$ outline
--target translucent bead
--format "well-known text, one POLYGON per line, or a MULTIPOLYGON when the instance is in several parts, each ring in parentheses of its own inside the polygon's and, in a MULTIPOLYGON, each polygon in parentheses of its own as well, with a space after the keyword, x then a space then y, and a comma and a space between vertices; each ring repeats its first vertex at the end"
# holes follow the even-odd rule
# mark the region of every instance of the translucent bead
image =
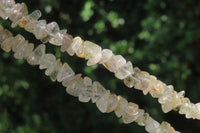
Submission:
POLYGON ((120 79, 124 79, 133 73, 133 69, 132 64, 131 62, 127 62, 126 64, 121 67, 116 71, 115 76, 120 79))
POLYGON ((81 45, 83 45, 83 40, 79 37, 75 37, 73 40, 72 45, 72 49, 77 55, 78 50, 81 45))
POLYGON ((57 32, 55 36, 52 37, 49 41, 50 43, 56 45, 56 46, 60 46, 64 44, 63 43, 64 33, 65 35, 67 30, 62 30, 58 32, 57 32))
POLYGON ((84 53, 85 59, 88 59, 87 65, 90 66, 96 64, 100 61, 102 55, 101 52, 101 47, 96 44, 89 41, 84 41, 84 53))
POLYGON ((52 54, 45 54, 43 58, 41 59, 39 68, 41 69, 45 69, 48 68, 48 67, 53 65, 56 61, 56 57, 52 54))
MULTIPOLYGON (((148 92, 150 93, 152 97, 158 98, 163 94, 164 90, 164 89, 166 86, 166 84, 165 84, 159 80, 156 80, 151 87, 150 91, 148 92)), ((152 85, 152 82, 151 83, 152 85)))
POLYGON ((145 126, 145 120, 147 119, 148 115, 146 112, 145 114, 143 109, 139 109, 138 112, 138 116, 136 120, 135 121, 139 124, 137 125, 144 126, 145 126))
POLYGON ((157 129, 156 129, 155 133, 175 133, 175 131, 173 127, 168 123, 164 121, 163 121, 157 129))
POLYGON ((152 133, 158 128, 160 124, 149 116, 148 116, 145 122, 145 130, 150 133, 152 133))
POLYGON ((108 102, 108 106, 106 112, 107 113, 109 113, 113 111, 117 108, 118 104, 118 101, 117 96, 113 93, 112 92, 110 96, 109 94, 108 102))
MULTIPOLYGON (((18 21, 18 25, 23 28, 29 23, 31 23, 38 20, 41 16, 41 12, 38 10, 36 10, 30 14, 26 16, 24 16, 18 21)), ((34 28, 33 26, 32 28, 34 28)))
POLYGON ((39 65, 40 63, 40 62, 44 56, 45 54, 46 46, 43 44, 42 44, 38 46, 30 55, 27 60, 28 63, 32 65, 39 65))
POLYGON ((84 102, 89 102, 89 101, 92 97, 92 92, 93 94, 92 89, 92 80, 90 78, 86 77, 84 77, 83 82, 84 83, 84 87, 83 87, 81 91, 80 89, 79 101, 84 102))
POLYGON ((21 47, 21 44, 22 46, 25 42, 25 38, 21 35, 20 34, 14 37, 15 41, 15 43, 13 43, 12 48, 13 53, 14 52, 18 51, 21 47))
POLYGON ((29 22, 25 25, 24 29, 29 32, 35 34, 36 33, 36 29, 39 27, 37 27, 38 25, 38 21, 36 20, 34 20, 29 22))
POLYGON ((26 5, 27 4, 21 3, 22 4, 17 4, 12 8, 9 18, 12 22, 11 28, 12 26, 13 28, 18 25, 19 20, 24 16, 26 16, 28 13, 28 9, 26 5))
POLYGON ((132 122, 136 120, 138 116, 138 105, 134 103, 129 102, 127 107, 126 107, 122 116, 123 120, 124 123, 127 124, 132 122))
POLYGON ((11 11, 15 4, 15 1, 13 0, 0 0, 0 17, 2 17, 4 19, 8 19, 9 16, 11 11))
POLYGON ((6 52, 10 52, 12 48, 13 43, 15 43, 15 38, 14 37, 10 37, 8 38, 4 41, 3 42, 1 45, 1 48, 6 52))
POLYGON ((102 56, 100 61, 99 62, 100 64, 104 64, 103 63, 108 61, 112 56, 113 54, 111 50, 107 49, 103 49, 102 52, 102 56))
POLYGON ((133 76, 132 75, 128 76, 128 77, 124 79, 124 83, 127 87, 131 88, 135 86, 136 84, 140 84, 140 80, 139 80, 133 76))
POLYGON ((93 89, 92 102, 94 103, 103 96, 106 92, 106 90, 99 82, 95 81, 93 83, 93 87, 92 85, 93 89))
POLYGON ((73 37, 71 35, 67 34, 66 33, 63 37, 63 44, 61 46, 61 52, 63 52, 67 51, 67 49, 71 46, 73 39, 73 37))
POLYGON ((59 58, 55 63, 50 66, 48 66, 47 70, 45 72, 46 75, 49 76, 51 77, 49 78, 53 81, 56 81, 58 73, 59 73, 62 67, 62 64, 59 58))
POLYGON ((4 43, 2 42, 4 41, 8 38, 12 37, 12 33, 10 31, 6 30, 1 30, 0 33, 0 44, 4 43))
POLYGON ((57 77, 58 82, 61 82, 67 78, 75 75, 74 71, 72 70, 70 66, 66 63, 64 63, 62 67, 60 72, 59 73, 57 77))
POLYGON ((60 29, 57 23, 56 22, 52 22, 48 24, 47 24, 46 28, 49 35, 54 36, 60 31, 60 29))
POLYGON ((115 108, 115 113, 117 117, 121 117, 125 109, 128 105, 128 101, 120 96, 117 97, 118 103, 118 105, 116 109, 115 108))
POLYGON ((119 68, 126 64, 126 60, 120 55, 116 55, 116 56, 113 55, 109 60, 103 63, 104 66, 110 71, 115 73, 119 68))
POLYGON ((73 81, 79 78, 81 78, 82 74, 78 74, 74 75, 63 80, 62 84, 64 87, 68 87, 73 81))
POLYGON ((105 113, 107 110, 109 97, 110 95, 110 91, 106 91, 106 92, 101 98, 96 101, 96 105, 99 110, 103 113, 105 113))
POLYGON ((32 52, 34 48, 34 44, 30 43, 29 45, 28 41, 25 41, 15 53, 14 56, 16 59, 20 59, 27 58, 32 52))
POLYGON ((80 78, 77 78, 72 81, 71 82, 67 88, 66 90, 68 94, 72 95, 73 96, 78 97, 80 94, 80 90, 82 90, 84 86, 83 82, 83 78, 79 77, 80 78))

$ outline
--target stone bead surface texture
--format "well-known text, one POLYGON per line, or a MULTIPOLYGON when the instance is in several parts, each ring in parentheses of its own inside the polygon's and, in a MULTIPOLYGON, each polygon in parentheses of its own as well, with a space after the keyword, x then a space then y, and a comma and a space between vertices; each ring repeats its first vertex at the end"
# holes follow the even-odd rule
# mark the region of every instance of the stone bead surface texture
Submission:
POLYGON ((101 51, 101 47, 96 44, 89 41, 84 41, 84 53, 85 59, 88 59, 87 65, 90 66, 96 64, 100 61, 102 55, 101 51))

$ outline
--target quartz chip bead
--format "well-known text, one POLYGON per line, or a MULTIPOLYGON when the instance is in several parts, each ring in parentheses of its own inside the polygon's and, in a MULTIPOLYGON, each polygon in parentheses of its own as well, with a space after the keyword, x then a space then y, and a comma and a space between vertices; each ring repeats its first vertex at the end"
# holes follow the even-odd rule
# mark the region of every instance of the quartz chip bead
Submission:
POLYGON ((13 52, 17 52, 25 42, 25 38, 21 35, 19 34, 13 38, 16 40, 13 42, 12 49, 13 52))
POLYGON ((63 37, 63 44, 61 46, 61 50, 60 48, 61 52, 66 52, 71 46, 73 41, 73 37, 70 35, 66 33, 63 37))
MULTIPOLYGON (((26 27, 27 24, 29 24, 29 26, 34 22, 36 22, 41 16, 41 12, 38 10, 36 10, 31 13, 31 14, 24 16, 19 20, 18 25, 23 28, 26 27)), ((30 30, 31 32, 33 31, 31 30, 30 30)), ((33 28, 35 27, 30 27, 33 28)))
POLYGON ((160 98, 158 97, 162 96, 163 92, 164 92, 164 88, 165 88, 168 86, 159 80, 157 80, 153 83, 151 82, 152 85, 149 91, 149 93, 150 93, 152 97, 156 98, 160 98))
POLYGON ((47 27, 47 31, 50 36, 55 36, 60 30, 60 29, 57 23, 56 22, 52 22, 48 24, 47 23, 46 29, 47 27))
POLYGON ((169 85, 171 86, 169 86, 166 88, 165 89, 163 94, 160 98, 159 96, 159 100, 158 98, 159 103, 163 104, 161 106, 164 113, 166 113, 172 110, 173 109, 174 109, 180 105, 181 105, 181 100, 182 96, 180 95, 175 91, 174 92, 173 86, 169 85))
POLYGON ((127 62, 127 63, 118 69, 115 74, 116 77, 122 80, 124 79, 133 73, 133 67, 131 62, 127 62))
POLYGON ((47 29, 47 24, 46 20, 40 20, 38 21, 37 22, 37 23, 33 31, 33 33, 37 39, 41 40, 43 43, 47 43, 50 39, 51 37, 48 32, 47 29))
POLYGON ((93 83, 93 87, 92 85, 93 88, 92 101, 94 103, 103 96, 106 92, 106 90, 99 82, 95 81, 93 83))
POLYGON ((117 117, 121 117, 125 109, 128 105, 128 101, 122 97, 121 96, 117 96, 118 104, 116 110, 115 108, 115 113, 117 117))
POLYGON ((92 87, 92 80, 88 77, 84 77, 83 81, 84 87, 80 90, 79 101, 84 102, 89 102, 89 101, 92 97, 92 90, 93 92, 92 87))
POLYGON ((103 63, 108 61, 112 56, 113 54, 111 50, 107 49, 103 49, 102 52, 102 56, 100 61, 99 62, 100 64, 104 64, 103 63))
POLYGON ((14 6, 11 11, 9 18, 12 22, 11 27, 13 28, 18 25, 19 20, 24 16, 26 16, 28 13, 28 9, 25 3, 20 3, 22 4, 18 4, 14 5, 14 6))
POLYGON ((88 59, 87 65, 89 66, 97 64, 100 60, 102 55, 101 51, 101 47, 96 44, 89 41, 84 41, 84 55, 85 59, 88 59))
POLYGON ((49 41, 50 43, 54 45, 59 46, 63 45, 63 40, 65 33, 66 35, 67 30, 63 29, 65 30, 62 30, 56 33, 49 41))
POLYGON ((117 96, 115 94, 111 94, 110 91, 107 90, 105 94, 99 99, 96 101, 96 104, 99 110, 103 113, 109 113, 113 111, 117 108, 118 103, 117 96))
POLYGON ((19 48, 19 50, 15 52, 14 57, 17 59, 24 59, 25 58, 26 59, 32 52, 34 48, 34 44, 30 43, 27 42, 29 41, 25 41, 21 46, 21 48, 19 48))
POLYGON ((43 58, 41 60, 39 66, 40 64, 39 68, 41 69, 45 69, 48 68, 48 67, 53 65, 56 61, 56 57, 52 54, 45 54, 43 58))
POLYGON ((13 44, 14 41, 15 43, 15 38, 14 37, 10 37, 8 38, 4 41, 3 42, 1 45, 1 48, 6 52, 10 52, 12 48, 13 44))
POLYGON ((77 97, 80 95, 80 90, 82 90, 84 88, 83 79, 82 77, 76 77, 78 78, 74 78, 66 89, 66 92, 71 95, 77 97))
POLYGON ((62 64, 59 58, 55 63, 50 66, 48 66, 47 70, 45 72, 46 75, 49 76, 51 77, 49 78, 53 81, 56 81, 58 73, 59 73, 62 67, 62 64))
POLYGON ((59 73, 58 72, 57 81, 60 82, 61 82, 67 78, 74 76, 75 74, 73 70, 71 68, 67 63, 64 63, 59 73))
POLYGON ((41 61, 45 54, 46 46, 43 44, 40 45, 31 53, 27 59, 27 62, 32 65, 39 65, 41 61))
POLYGON ((129 75, 128 77, 124 79, 124 83, 127 87, 131 88, 135 86, 136 84, 140 84, 140 81, 132 75, 129 75))
POLYGON ((112 57, 102 64, 110 71, 116 73, 116 72, 118 69, 126 64, 126 60, 120 55, 115 55, 117 56, 113 55, 112 56, 112 57))
POLYGON ((62 85, 65 87, 67 87, 75 80, 79 78, 81 78, 82 74, 77 74, 72 76, 71 76, 67 78, 62 81, 62 85))
POLYGON ((8 38, 12 37, 12 33, 10 31, 6 30, 1 30, 0 33, 0 44, 1 44, 8 38))
POLYGON ((124 123, 127 124, 132 122, 136 120, 138 116, 138 105, 134 103, 129 102, 127 107, 126 107, 122 116, 123 120, 124 123))
POLYGON ((160 124, 155 120, 149 116, 148 115, 145 121, 145 130, 150 133, 154 133, 157 128, 158 128, 160 124))
POLYGON ((75 37, 73 40, 72 44, 72 48, 73 52, 75 52, 78 57, 83 58, 84 56, 84 51, 83 47, 84 49, 83 40, 79 37, 75 37))
POLYGON ((172 126, 167 122, 163 121, 159 126, 154 133, 179 133, 177 132, 176 132, 172 126))
POLYGON ((143 126, 145 126, 145 122, 146 118, 150 115, 147 113, 145 113, 143 109, 138 109, 138 116, 136 120, 134 121, 136 121, 138 125, 143 126))
POLYGON ((11 10, 15 4, 15 1, 13 0, 0 0, 0 17, 2 17, 4 19, 8 19, 8 18, 10 14, 11 10))

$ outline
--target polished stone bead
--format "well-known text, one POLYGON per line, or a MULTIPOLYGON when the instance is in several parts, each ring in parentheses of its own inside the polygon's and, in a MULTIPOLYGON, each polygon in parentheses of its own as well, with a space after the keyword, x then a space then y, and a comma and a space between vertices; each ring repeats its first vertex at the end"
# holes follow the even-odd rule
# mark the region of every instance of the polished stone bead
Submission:
POLYGON ((80 77, 78 78, 77 78, 72 81, 71 82, 67 88, 66 87, 66 92, 71 95, 77 97, 80 95, 80 89, 81 91, 84 87, 83 80, 84 79, 80 77))
POLYGON ((63 37, 63 44, 61 46, 61 52, 64 52, 68 50, 71 46, 73 39, 74 38, 70 35, 66 33, 63 37))
POLYGON ((10 52, 12 48, 13 44, 14 42, 15 44, 15 38, 14 37, 10 37, 8 38, 4 41, 3 42, 1 45, 1 48, 6 52, 10 52))
POLYGON ((94 103, 103 96, 106 92, 106 90, 99 82, 95 81, 93 83, 93 89, 92 102, 94 103))
POLYGON ((10 31, 6 30, 1 30, 0 33, 0 44, 4 43, 2 42, 4 41, 8 38, 12 37, 12 33, 10 31))
POLYGON ((101 51, 101 47, 96 44, 89 41, 84 41, 84 55, 85 59, 86 59, 88 60, 87 65, 90 66, 96 64, 100 61, 102 55, 101 51))
POLYGON ((77 56, 83 58, 84 56, 84 49, 83 48, 84 48, 83 44, 83 40, 79 37, 75 37, 73 40, 72 44, 71 44, 73 52, 75 52, 77 56), (81 47, 82 46, 82 49, 78 49, 81 47))
POLYGON ((62 84, 64 87, 68 87, 73 81, 79 78, 81 78, 82 74, 78 74, 74 75, 63 80, 62 84))
POLYGON ((108 105, 109 100, 110 92, 108 89, 105 94, 99 99, 96 101, 96 105, 99 110, 103 113, 105 113, 107 111, 108 105))
POLYGON ((0 0, 0 17, 2 17, 4 19, 8 19, 9 16, 11 11, 15 4, 15 1, 13 0, 0 0))
POLYGON ((67 78, 75 75, 74 71, 72 70, 70 66, 66 63, 64 63, 62 67, 60 72, 59 73, 57 77, 58 82, 61 82, 67 78))
POLYGON ((127 63, 118 69, 115 74, 116 77, 122 80, 124 79, 133 73, 133 67, 131 62, 127 62, 127 63))
POLYGON ((48 68, 48 67, 53 65, 56 61, 56 57, 52 54, 45 54, 43 58, 41 59, 39 68, 41 69, 45 69, 48 68))
POLYGON ((60 31, 60 29, 57 23, 56 22, 52 22, 48 24, 47 24, 46 28, 49 35, 54 36, 60 31))
POLYGON ((128 77, 124 79, 124 83, 127 87, 131 88, 135 86, 136 84, 140 84, 140 80, 139 80, 133 76, 132 75, 128 76, 128 77))
POLYGON ((145 121, 149 115, 147 114, 149 113, 144 113, 144 110, 142 109, 138 109, 138 116, 136 120, 135 121, 139 124, 137 125, 144 126, 145 126, 145 121))
POLYGON ((17 59, 26 59, 32 52, 34 48, 34 44, 30 43, 29 45, 28 41, 25 41, 20 47, 18 50, 18 51, 15 52, 14 57, 17 59))
POLYGON ((63 40, 65 33, 66 35, 67 30, 62 30, 58 32, 49 40, 50 43, 56 45, 56 46, 60 46, 63 45, 63 40))
POLYGON ((43 44, 42 44, 38 46, 30 55, 27 60, 28 63, 32 65, 39 65, 41 61, 45 54, 46 46, 43 44))
POLYGON ((62 67, 62 64, 59 58, 54 64, 51 65, 53 66, 49 66, 45 72, 46 75, 49 76, 51 77, 49 78, 53 81, 56 81, 58 73, 59 73, 62 67))
POLYGON ((168 123, 164 121, 160 124, 160 126, 156 129, 155 133, 176 133, 173 127, 168 123))
POLYGON ((123 120, 124 123, 127 124, 132 122, 136 120, 138 116, 138 105, 134 103, 129 102, 127 107, 126 107, 122 116, 123 120))
POLYGON ((24 29, 29 32, 35 34, 36 33, 36 29, 39 27, 37 27, 38 25, 38 21, 36 20, 34 20, 29 22, 25 25, 24 29))
POLYGON ((128 101, 120 96, 117 97, 118 103, 118 105, 116 109, 115 108, 115 113, 117 117, 121 117, 125 109, 128 105, 128 101))
POLYGON ((12 46, 12 50, 13 52, 17 52, 25 42, 25 39, 22 35, 18 34, 18 35, 14 37, 15 41, 12 46))
POLYGON ((49 41, 51 37, 48 33, 47 28, 47 24, 46 20, 39 20, 37 23, 36 27, 35 27, 33 32, 37 39, 39 39, 44 43, 45 43, 49 41))
POLYGON ((164 92, 164 88, 167 87, 166 84, 165 84, 159 80, 157 80, 153 83, 151 81, 151 84, 153 84, 151 87, 149 91, 149 93, 150 93, 152 97, 156 98, 160 98, 158 97, 162 96, 163 92, 164 92))
POLYGON ((117 108, 118 104, 118 100, 116 94, 112 93, 111 94, 110 96, 109 94, 108 102, 108 106, 106 112, 107 113, 109 113, 113 111, 117 108))
POLYGON ((89 101, 92 97, 93 92, 92 87, 92 80, 90 78, 86 77, 85 76, 83 80, 84 86, 80 91, 79 100, 79 101, 84 102, 89 102, 89 101))
POLYGON ((33 23, 33 22, 38 20, 41 16, 41 12, 39 10, 35 10, 35 11, 28 15, 24 16, 19 20, 18 25, 23 28, 29 23, 33 23))
POLYGON ((9 18, 12 22, 11 28, 12 27, 13 27, 17 26, 19 21, 22 17, 27 15, 28 13, 28 9, 26 5, 27 4, 21 3, 19 4, 17 4, 12 8, 9 18))
POLYGON ((126 60, 120 55, 115 55, 117 56, 113 55, 112 56, 108 61, 107 61, 102 64, 110 71, 115 73, 119 68, 126 64, 126 60))
POLYGON ((173 109, 174 109, 181 104, 181 99, 179 95, 178 96, 177 92, 173 91, 173 92, 167 94, 163 94, 160 98, 159 96, 159 103, 160 103, 163 105, 161 106, 164 113, 166 113, 172 110, 173 109))
POLYGON ((104 64, 103 63, 108 61, 112 56, 113 54, 111 50, 107 49, 103 49, 102 52, 102 56, 100 61, 99 62, 100 64, 104 64))
POLYGON ((149 116, 148 116, 146 120, 145 121, 145 130, 150 133, 154 133, 157 128, 158 128, 160 124, 149 116))

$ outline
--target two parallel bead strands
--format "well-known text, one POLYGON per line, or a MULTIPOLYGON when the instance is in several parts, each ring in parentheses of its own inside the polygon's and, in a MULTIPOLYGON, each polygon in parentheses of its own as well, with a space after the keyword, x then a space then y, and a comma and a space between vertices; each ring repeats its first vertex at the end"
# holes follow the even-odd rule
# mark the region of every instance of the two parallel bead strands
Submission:
POLYGON ((87 65, 102 64, 110 71, 114 73, 116 77, 124 81, 124 83, 127 87, 131 88, 133 87, 139 90, 143 91, 144 95, 150 93, 151 97, 158 98, 158 100, 161 105, 163 112, 166 113, 172 110, 179 111, 180 114, 185 114, 187 118, 200 119, 200 103, 195 104, 191 103, 189 99, 184 96, 184 91, 179 92, 179 93, 175 91, 173 85, 167 85, 159 80, 154 76, 144 71, 142 71, 136 67, 134 69, 132 63, 128 61, 128 62, 120 55, 114 55, 111 50, 107 49, 103 49, 96 44, 89 41, 84 41, 79 37, 74 38, 70 35, 66 33, 68 30, 61 30, 56 22, 52 22, 47 24, 46 20, 38 20, 41 16, 41 11, 37 10, 28 15, 28 10, 26 4, 22 3, 15 4, 15 0, 0 0, 0 15, 4 20, 9 18, 12 22, 12 27, 18 26, 25 28, 25 30, 34 34, 36 38, 40 40, 44 43, 49 42, 54 45, 61 46, 61 52, 68 52, 72 57, 75 53, 79 58, 84 58, 88 60, 87 65))
POLYGON ((128 124, 135 121, 141 126, 145 126, 146 131, 150 133, 180 133, 174 129, 169 123, 163 122, 160 124, 151 117, 150 117, 148 113, 145 113, 143 109, 139 109, 138 105, 134 103, 128 101, 122 97, 112 93, 104 88, 100 83, 96 81, 92 82, 91 78, 86 77, 82 78, 80 74, 75 75, 75 74, 71 67, 66 63, 62 64, 60 60, 56 58, 53 54, 45 53, 46 49, 45 45, 43 43, 34 49, 34 44, 30 43, 24 39, 23 35, 18 35, 13 37, 12 33, 5 29, 0 25, 0 45, 2 49, 6 52, 10 52, 12 50, 16 59, 26 59, 30 65, 39 65, 39 69, 46 69, 45 74, 50 77, 52 81, 62 82, 63 87, 67 87, 66 90, 67 93, 73 96, 78 97, 79 101, 84 102, 89 102, 90 100, 94 103, 96 103, 97 108, 103 113, 109 113, 114 111, 117 117, 122 117, 124 123, 128 124))

